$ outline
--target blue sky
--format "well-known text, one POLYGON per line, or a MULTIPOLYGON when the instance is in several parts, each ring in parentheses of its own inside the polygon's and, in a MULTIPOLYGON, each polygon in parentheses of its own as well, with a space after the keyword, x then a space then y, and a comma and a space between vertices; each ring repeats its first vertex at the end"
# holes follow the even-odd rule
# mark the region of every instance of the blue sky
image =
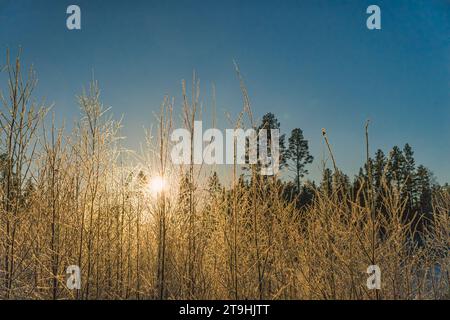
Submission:
POLYGON ((100 84, 105 105, 110 106, 117 118, 124 114, 124 133, 127 137, 127 145, 135 149, 143 138, 143 126, 149 127, 165 93, 175 97, 180 111, 181 79, 191 80, 194 68, 200 79, 203 100, 207 108, 211 105, 211 84, 216 85, 218 114, 228 111, 235 116, 242 108, 241 96, 232 61, 237 61, 245 78, 255 115, 260 118, 266 112, 275 112, 285 132, 300 126, 310 143, 311 152, 316 159, 310 169, 312 179, 319 176, 320 161, 325 153, 320 128, 327 128, 339 167, 353 176, 364 161, 364 122, 371 118, 371 148, 387 151, 394 145, 411 144, 415 152, 416 161, 429 167, 442 183, 450 180, 450 0, 344 1, 236 1, 232 0, 220 1, 145 1, 55 0, 41 1, 19 0, 0 0, 0 59, 4 62, 5 48, 23 47, 25 64, 34 64, 40 81, 35 95, 55 104, 56 117, 69 123, 79 115, 75 97, 90 80, 93 72, 100 84), (66 30, 66 7, 71 4, 79 4, 82 12, 82 31, 66 30), (369 31, 366 27, 366 7, 375 3, 381 7, 382 30, 369 31))

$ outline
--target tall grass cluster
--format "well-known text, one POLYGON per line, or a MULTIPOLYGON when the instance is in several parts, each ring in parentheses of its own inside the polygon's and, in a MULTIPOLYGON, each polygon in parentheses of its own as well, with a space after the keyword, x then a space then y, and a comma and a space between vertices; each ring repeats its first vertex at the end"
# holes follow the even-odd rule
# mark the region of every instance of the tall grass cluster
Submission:
MULTIPOLYGON (((120 124, 101 103, 99 88, 94 81, 78 98, 81 116, 72 129, 57 128, 50 108, 36 102, 33 91, 37 85, 34 73, 23 68, 19 58, 12 60, 8 57, 3 72, 7 79, 2 85, 0 127, 0 298, 5 299, 409 299, 449 299, 450 235, 450 192, 444 189, 434 192, 432 215, 416 212, 414 219, 405 220, 403 213, 409 199, 383 175, 378 186, 374 185, 371 172, 359 181, 358 188, 348 189, 337 166, 333 165, 331 187, 309 185, 313 197, 307 205, 298 206, 297 194, 286 195, 287 183, 276 177, 261 177, 255 165, 242 172, 236 164, 229 170, 230 182, 225 185, 213 170, 199 166, 174 166, 170 160, 170 133, 174 126, 175 102, 167 97, 163 102, 154 127, 140 153, 124 150, 120 124), (381 268, 382 290, 368 290, 366 267, 376 264, 381 268), (66 267, 77 264, 81 269, 81 290, 71 290, 67 286, 66 267), (148 187, 153 176, 162 177, 168 185, 155 195, 148 187)), ((193 122, 202 116, 198 81, 194 78, 191 90, 183 83, 181 116, 183 126, 193 131, 193 122)), ((255 128, 250 102, 241 78, 244 108, 233 125, 240 128, 247 122, 255 128)), ((333 149, 324 133, 331 155, 333 149)))

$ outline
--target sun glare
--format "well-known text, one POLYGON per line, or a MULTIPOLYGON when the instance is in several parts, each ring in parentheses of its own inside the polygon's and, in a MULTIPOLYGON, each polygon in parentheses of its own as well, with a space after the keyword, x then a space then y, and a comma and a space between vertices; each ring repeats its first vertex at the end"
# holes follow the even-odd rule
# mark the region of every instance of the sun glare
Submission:
POLYGON ((150 181, 148 185, 148 190, 151 195, 156 196, 160 193, 165 190, 166 186, 166 182, 165 179, 159 176, 154 176, 150 181))

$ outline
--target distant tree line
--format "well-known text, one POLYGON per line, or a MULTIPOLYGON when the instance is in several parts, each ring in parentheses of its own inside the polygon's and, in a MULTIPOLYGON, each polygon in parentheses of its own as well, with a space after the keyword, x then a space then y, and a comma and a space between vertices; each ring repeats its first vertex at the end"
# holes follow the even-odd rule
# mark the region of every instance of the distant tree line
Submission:
MULTIPOLYGON (((413 221, 413 226, 420 229, 425 221, 431 221, 433 209, 433 197, 438 196, 441 192, 450 190, 448 183, 442 186, 438 184, 432 172, 423 165, 417 165, 414 156, 414 151, 407 142, 402 149, 395 145, 387 155, 379 148, 353 179, 341 171, 335 172, 329 168, 324 168, 321 180, 317 183, 308 179, 304 181, 309 172, 308 167, 313 161, 313 157, 309 151, 309 144, 300 128, 294 128, 291 132, 286 144, 286 135, 282 134, 279 139, 280 145, 280 168, 286 170, 278 177, 286 201, 295 201, 298 208, 305 208, 314 201, 314 194, 316 190, 324 191, 330 195, 339 190, 344 190, 352 196, 352 201, 358 201, 363 207, 367 200, 363 193, 359 192, 361 188, 370 184, 376 196, 374 200, 376 210, 383 212, 388 211, 383 206, 383 197, 389 196, 386 191, 395 193, 398 197, 403 209, 402 215, 405 223, 413 221), (369 168, 370 164, 371 180, 369 183, 369 168)), ((281 129, 280 123, 273 113, 266 113, 257 129, 281 129)), ((218 179, 217 174, 213 174, 211 181, 213 188, 217 189, 218 179)), ((243 174, 240 180, 243 185, 250 186, 252 180, 246 180, 243 174)), ((266 176, 259 179, 268 179, 266 176)))

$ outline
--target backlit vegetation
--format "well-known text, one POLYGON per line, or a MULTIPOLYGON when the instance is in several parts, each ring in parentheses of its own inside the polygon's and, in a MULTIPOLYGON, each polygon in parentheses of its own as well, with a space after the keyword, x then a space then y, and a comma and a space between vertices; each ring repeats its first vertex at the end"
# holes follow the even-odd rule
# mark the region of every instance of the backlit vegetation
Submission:
MULTIPOLYGON (((279 177, 260 176, 257 164, 242 170, 236 165, 229 168, 227 183, 211 167, 171 165, 169 134, 180 112, 184 127, 193 131, 193 122, 201 117, 199 82, 194 76, 191 90, 183 82, 181 109, 168 96, 164 99, 159 113, 140 152, 124 150, 120 132, 121 126, 102 105, 98 85, 94 82, 77 98, 82 114, 73 129, 56 128, 51 109, 35 101, 33 90, 36 84, 34 73, 24 69, 19 58, 12 60, 8 57, 3 72, 0 123, 0 296, 5 299, 440 299, 449 298, 450 192, 448 187, 435 184, 429 171, 423 166, 416 167, 409 144, 402 150, 396 147, 386 156, 379 150, 372 159, 367 126, 367 157, 358 177, 351 179, 338 169, 332 151, 332 137, 323 132, 332 162, 331 169, 324 166, 323 179, 317 184, 304 179, 311 160, 300 129, 293 132, 282 162, 295 174, 290 182, 285 169, 279 177), (367 290, 365 269, 373 264, 379 265, 382 272, 382 290, 367 290), (82 271, 82 290, 69 290, 66 286, 66 267, 79 264, 82 271), (304 148, 295 150, 296 143, 304 148)), ((273 114, 265 115, 261 125, 255 120, 245 86, 237 68, 245 108, 233 122, 233 126, 258 128, 280 126, 273 114)))

